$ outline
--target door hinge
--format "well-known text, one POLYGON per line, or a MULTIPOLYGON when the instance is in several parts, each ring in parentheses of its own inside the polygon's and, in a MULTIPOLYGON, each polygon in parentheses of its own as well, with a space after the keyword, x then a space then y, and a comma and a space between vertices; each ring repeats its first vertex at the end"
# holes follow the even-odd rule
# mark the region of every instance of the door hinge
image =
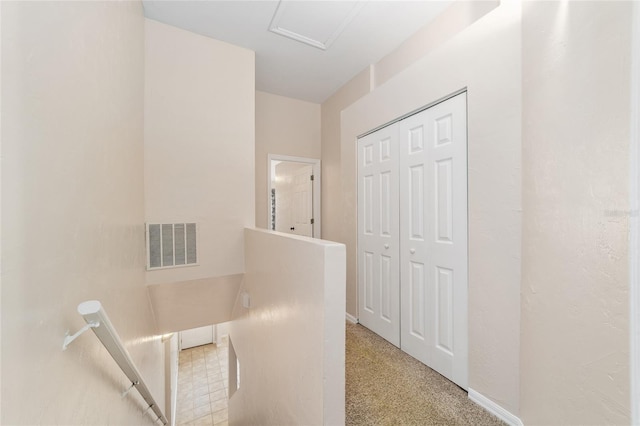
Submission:
POLYGON ((314 181, 314 175, 311 175, 310 178, 311 181, 314 181))
POLYGON ((310 220, 310 224, 314 224, 314 220, 312 217, 310 220))

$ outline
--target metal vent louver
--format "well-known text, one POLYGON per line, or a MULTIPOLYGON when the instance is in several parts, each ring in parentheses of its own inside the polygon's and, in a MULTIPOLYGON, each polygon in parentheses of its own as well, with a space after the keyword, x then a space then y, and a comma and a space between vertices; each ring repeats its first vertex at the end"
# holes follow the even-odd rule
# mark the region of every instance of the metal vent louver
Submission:
POLYGON ((176 223, 174 224, 147 224, 147 269, 154 269, 197 265, 197 227, 195 223, 176 223))

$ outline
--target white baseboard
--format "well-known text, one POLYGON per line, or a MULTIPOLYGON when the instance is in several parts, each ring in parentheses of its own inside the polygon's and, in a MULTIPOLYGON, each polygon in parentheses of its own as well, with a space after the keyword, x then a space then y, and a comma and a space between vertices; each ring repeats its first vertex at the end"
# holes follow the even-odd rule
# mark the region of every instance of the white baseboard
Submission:
POLYGON ((352 315, 348 313, 346 313, 346 320, 354 324, 357 324, 358 322, 357 318, 352 315))
POLYGON ((468 396, 470 400, 471 400, 489 412, 505 422, 511 426, 523 426, 523 423, 520 418, 511 413, 496 403, 470 388, 468 390, 468 396))

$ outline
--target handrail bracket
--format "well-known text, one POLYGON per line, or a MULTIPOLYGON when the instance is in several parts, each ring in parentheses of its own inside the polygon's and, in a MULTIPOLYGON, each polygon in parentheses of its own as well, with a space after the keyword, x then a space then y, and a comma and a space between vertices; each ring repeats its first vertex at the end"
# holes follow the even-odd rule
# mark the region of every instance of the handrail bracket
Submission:
POLYGON ((76 339, 85 332, 91 328, 95 328, 100 326, 100 321, 93 321, 88 323, 77 332, 73 335, 69 335, 69 331, 66 332, 65 337, 62 348, 64 350, 76 339))

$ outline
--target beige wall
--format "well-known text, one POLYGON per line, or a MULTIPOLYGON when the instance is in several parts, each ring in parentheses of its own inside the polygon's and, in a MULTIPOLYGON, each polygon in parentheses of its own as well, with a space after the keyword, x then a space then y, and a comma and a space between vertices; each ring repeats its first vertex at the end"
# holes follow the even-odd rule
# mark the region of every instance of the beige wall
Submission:
POLYGON ((457 0, 444 10, 442 14, 411 36, 393 51, 379 61, 373 68, 374 74, 373 78, 375 87, 381 85, 400 72, 466 28, 474 22, 498 6, 500 0, 457 0))
POLYGON ((161 333, 173 332, 226 322, 231 320, 231 312, 238 293, 244 274, 238 274, 227 276, 201 279, 175 283, 148 285, 150 299, 157 319, 158 328, 161 333))
MULTIPOLYGON (((342 199, 341 194, 342 190, 340 140, 340 115, 342 110, 369 92, 370 88, 370 66, 356 76, 322 104, 321 109, 321 136, 322 154, 321 158, 322 176, 322 238, 335 241, 343 241, 343 232, 342 228, 343 218, 342 199)), ((351 307, 347 302, 347 311, 355 315, 355 303, 351 307)))
POLYGON ((245 234, 246 260, 246 272, 242 290, 250 296, 250 308, 243 308, 240 297, 233 311, 234 320, 229 325, 230 339, 240 364, 240 387, 229 399, 229 419, 231 424, 254 425, 344 425, 345 415, 345 335, 344 320, 345 250, 342 244, 262 230, 247 229, 245 234))
POLYGON ((2 197, 2 385, 2 424, 155 424, 136 391, 123 398, 120 393, 131 384, 92 332, 80 336, 65 352, 61 348, 66 331, 75 332, 85 324, 75 307, 88 298, 100 300, 159 404, 164 405, 163 347, 155 328, 144 278, 143 128, 144 26, 140 2, 2 2, 2 197))
POLYGON ((267 154, 272 154, 320 159, 321 155, 320 130, 320 105, 264 92, 256 91, 255 95, 256 101, 255 126, 256 131, 255 142, 255 172, 256 206, 255 210, 256 226, 262 228, 267 228, 269 209, 267 192, 268 184, 267 179, 268 175, 267 154))
MULTIPOLYGON (((521 66, 519 2, 506 2, 383 84, 342 112, 341 133, 342 207, 345 213, 343 220, 343 240, 347 245, 347 300, 349 312, 353 312, 356 301, 356 165, 355 148, 358 135, 463 88, 468 88, 469 287, 469 387, 513 413, 519 413, 519 350, 521 217, 520 154, 521 66)), ((449 14, 442 19, 454 19, 449 14)))
POLYGON ((628 195, 631 2, 604 2, 526 2, 523 11, 523 223, 522 283, 521 417, 525 424, 630 424, 629 378, 628 195))
POLYGON ((146 222, 165 223, 193 221, 199 224, 198 246, 199 266, 146 272, 147 284, 158 284, 224 276, 243 273, 243 227, 254 225, 255 200, 254 189, 255 92, 254 52, 150 20, 145 20, 145 195, 146 222))

